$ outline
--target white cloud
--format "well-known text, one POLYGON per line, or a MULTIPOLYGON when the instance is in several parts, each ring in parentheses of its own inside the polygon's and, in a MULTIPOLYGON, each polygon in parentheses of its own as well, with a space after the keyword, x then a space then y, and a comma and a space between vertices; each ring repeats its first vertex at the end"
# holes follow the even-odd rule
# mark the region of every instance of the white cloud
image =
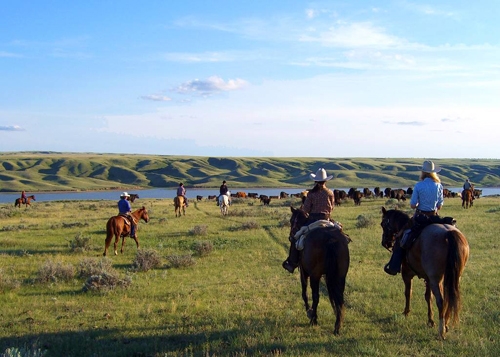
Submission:
POLYGON ((171 101, 172 99, 166 96, 153 94, 151 95, 147 95, 141 96, 141 99, 153 101, 158 101, 162 102, 171 101))
POLYGON ((245 87, 249 84, 245 80, 237 78, 238 79, 232 79, 225 81, 221 78, 217 76, 212 76, 204 80, 197 79, 183 83, 175 89, 176 92, 184 94, 185 93, 200 93, 206 95, 213 93, 219 92, 232 91, 240 89, 245 87))
POLYGON ((17 125, 11 125, 7 126, 0 126, 0 131, 25 131, 25 129, 17 125))
POLYGON ((368 22, 359 22, 357 23, 340 23, 325 30, 321 31, 311 31, 307 34, 300 36, 299 40, 305 42, 317 42, 325 46, 329 46, 345 48, 372 47, 381 48, 399 47, 406 45, 406 41, 395 36, 389 35, 381 28, 375 26, 368 22))

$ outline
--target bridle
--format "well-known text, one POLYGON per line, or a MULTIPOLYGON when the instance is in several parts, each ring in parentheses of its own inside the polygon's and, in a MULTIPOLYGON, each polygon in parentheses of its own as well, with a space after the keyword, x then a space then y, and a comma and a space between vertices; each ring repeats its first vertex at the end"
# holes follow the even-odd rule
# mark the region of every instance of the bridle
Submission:
POLYGON ((381 226, 383 230, 382 237, 382 246, 388 250, 389 252, 392 248, 396 239, 396 235, 399 231, 399 229, 397 230, 392 227, 391 223, 389 218, 383 218, 382 223, 381 221, 381 226))

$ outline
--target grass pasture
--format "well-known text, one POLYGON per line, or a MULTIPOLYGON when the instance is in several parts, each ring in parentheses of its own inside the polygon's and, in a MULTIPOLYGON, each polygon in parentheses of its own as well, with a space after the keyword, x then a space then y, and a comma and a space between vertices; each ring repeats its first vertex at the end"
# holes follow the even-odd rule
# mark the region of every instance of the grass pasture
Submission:
MULTIPOLYGON (((318 308, 319 326, 311 327, 303 309, 298 272, 292 275, 280 267, 288 252, 288 222, 291 203, 298 207, 298 200, 273 200, 269 206, 262 206, 258 200, 234 199, 228 216, 223 217, 214 201, 191 201, 185 216, 176 219, 171 199, 137 200, 132 207, 147 206, 151 221, 139 223, 140 252, 154 252, 160 263, 145 271, 136 267, 138 252, 133 241, 127 238, 124 255, 102 257, 106 220, 117 212, 115 201, 36 202, 30 209, 16 209, 11 205, 0 205, 0 354, 12 347, 44 352, 45 356, 418 356, 500 356, 500 290, 499 265, 500 197, 484 197, 476 200, 472 208, 463 210, 459 199, 447 199, 441 215, 456 217, 458 226, 469 240, 471 255, 461 282, 463 305, 459 326, 452 326, 445 341, 438 340, 436 328, 427 328, 423 280, 414 279, 412 313, 406 319, 402 314, 404 306, 403 283, 400 276, 393 277, 382 272, 390 254, 381 246, 380 207, 392 208, 398 202, 385 199, 366 199, 358 207, 349 201, 335 209, 333 216, 343 224, 345 232, 354 240, 350 245, 351 265, 347 279, 345 320, 340 336, 333 336, 334 314, 323 287, 318 308), (87 278, 81 274, 82 267, 90 261, 105 266, 130 284, 103 291, 83 291, 87 278)), ((400 209, 409 210, 408 203, 403 203, 400 209)))

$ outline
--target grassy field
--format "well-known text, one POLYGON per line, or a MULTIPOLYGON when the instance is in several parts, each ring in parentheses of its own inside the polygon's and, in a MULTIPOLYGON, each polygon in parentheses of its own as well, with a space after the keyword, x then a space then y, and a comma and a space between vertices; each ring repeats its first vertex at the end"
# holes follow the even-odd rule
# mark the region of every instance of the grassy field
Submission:
MULTIPOLYGON (((319 326, 310 327, 300 295, 299 273, 290 274, 281 268, 281 262, 287 257, 290 205, 298 206, 298 200, 276 200, 266 207, 250 199, 234 200, 229 216, 222 217, 214 201, 191 202, 185 217, 175 218, 172 200, 138 200, 133 205, 135 209, 145 204, 150 214, 150 222, 139 224, 140 250, 127 238, 124 254, 102 258, 106 220, 116 213, 116 201, 53 202, 35 203, 32 208, 15 209, 10 205, 0 206, 0 354, 13 347, 33 352, 40 350, 46 356, 424 356, 500 356, 500 290, 499 265, 500 197, 484 197, 475 201, 473 209, 463 210, 459 199, 447 199, 441 215, 456 217, 458 226, 469 240, 471 255, 461 282, 463 305, 459 326, 452 326, 445 341, 438 340, 436 328, 427 328, 423 281, 415 279, 411 313, 406 319, 402 314, 404 306, 403 283, 400 276, 389 276, 382 271, 390 255, 381 245, 380 208, 393 208, 398 201, 382 199, 366 199, 358 207, 349 201, 335 209, 334 218, 342 223, 345 231, 354 241, 350 244, 351 264, 347 279, 345 320, 340 336, 333 336, 334 314, 323 287, 318 310, 319 326), (89 267, 100 268, 114 274, 116 282, 109 291, 89 289, 89 267), (147 269, 141 263, 145 256, 156 257, 156 265, 147 269)), ((408 211, 408 202, 399 207, 408 211)))
MULTIPOLYGON (((32 192, 70 190, 95 190, 118 189, 130 190, 141 188, 176 187, 180 181, 190 188, 217 188, 223 180, 227 180, 232 188, 265 187, 271 188, 282 187, 310 187, 310 174, 322 166, 333 177, 336 187, 411 187, 418 179, 423 158, 269 158, 231 157, 227 158, 154 155, 33 152, 19 152, 17 153, 0 153, 0 192, 20 192, 24 190, 32 192)), ((478 187, 500 187, 500 159, 434 159, 435 163, 443 167, 440 176, 444 186, 461 187, 467 177, 478 187)))

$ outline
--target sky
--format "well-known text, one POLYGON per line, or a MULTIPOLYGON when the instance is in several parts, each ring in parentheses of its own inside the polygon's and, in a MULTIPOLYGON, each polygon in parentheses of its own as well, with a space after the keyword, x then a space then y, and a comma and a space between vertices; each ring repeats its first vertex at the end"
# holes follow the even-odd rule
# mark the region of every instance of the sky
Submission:
POLYGON ((80 152, 229 157, 303 157, 466 158, 500 158, 500 3, 496 0, 447 0, 427 1, 385 0, 305 1, 279 0, 225 1, 190 0, 176 1, 82 1, 2 0, 0 11, 0 152, 35 151, 80 152))

